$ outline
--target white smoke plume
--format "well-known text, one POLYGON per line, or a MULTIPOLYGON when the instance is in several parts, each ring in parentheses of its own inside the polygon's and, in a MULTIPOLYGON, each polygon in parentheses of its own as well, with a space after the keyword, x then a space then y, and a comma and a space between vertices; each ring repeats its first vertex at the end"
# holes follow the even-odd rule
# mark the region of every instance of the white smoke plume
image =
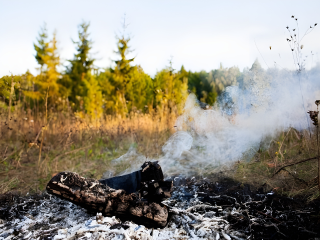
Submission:
MULTIPOLYGON (((226 89, 217 102, 209 111, 201 109, 194 94, 190 94, 186 101, 183 114, 176 120, 177 132, 172 135, 162 148, 163 155, 158 161, 167 175, 180 174, 186 175, 199 174, 213 170, 220 166, 232 163, 241 159, 249 160, 260 147, 267 147, 268 142, 261 142, 267 137, 273 137, 280 131, 286 130, 290 127, 300 130, 306 129, 311 132, 314 128, 305 112, 316 109, 315 100, 320 99, 320 64, 306 72, 298 72, 275 69, 263 70, 257 60, 251 68, 244 71, 236 86, 231 86, 226 89)), ((136 166, 128 171, 139 169, 141 161, 136 161, 136 166)))

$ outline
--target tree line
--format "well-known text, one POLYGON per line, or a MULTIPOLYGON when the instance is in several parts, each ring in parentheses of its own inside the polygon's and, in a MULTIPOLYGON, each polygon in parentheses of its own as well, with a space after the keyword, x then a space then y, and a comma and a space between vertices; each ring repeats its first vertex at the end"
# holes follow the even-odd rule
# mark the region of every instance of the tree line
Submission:
POLYGON ((237 67, 227 68, 222 67, 208 72, 203 71, 197 72, 187 71, 183 66, 177 71, 172 68, 172 64, 157 72, 153 78, 145 72, 141 66, 134 64, 134 58, 128 58, 130 38, 123 35, 117 38, 117 52, 118 58, 115 62, 114 67, 99 69, 94 65, 95 59, 91 56, 92 43, 89 32, 90 23, 82 22, 78 27, 78 40, 74 41, 75 51, 73 58, 69 60, 67 65, 63 68, 57 46, 56 31, 51 39, 48 36, 48 32, 45 26, 40 29, 39 34, 34 44, 35 58, 39 66, 39 74, 34 76, 28 71, 22 75, 0 77, 0 106, 6 108, 12 98, 12 106, 18 105, 25 109, 39 109, 43 111, 45 107, 58 110, 71 109, 80 116, 88 115, 93 119, 99 118, 105 114, 125 115, 133 111, 145 113, 153 111, 160 112, 181 112, 188 92, 194 92, 201 101, 213 105, 219 95, 227 86, 236 84, 241 73, 237 67))

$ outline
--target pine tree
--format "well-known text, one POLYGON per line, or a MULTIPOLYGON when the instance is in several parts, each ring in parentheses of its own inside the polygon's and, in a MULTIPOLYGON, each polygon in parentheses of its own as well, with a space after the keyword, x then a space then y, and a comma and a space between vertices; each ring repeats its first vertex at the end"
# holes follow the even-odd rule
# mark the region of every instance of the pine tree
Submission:
POLYGON ((141 66, 130 66, 134 60, 134 58, 128 59, 127 55, 130 51, 128 44, 131 38, 125 38, 123 33, 122 38, 118 38, 118 43, 117 45, 118 51, 116 52, 119 56, 119 60, 115 60, 116 66, 113 68, 109 68, 99 74, 98 79, 103 96, 104 106, 106 113, 123 115, 129 112, 138 110, 142 112, 145 112, 152 109, 153 105, 153 82, 150 76, 144 72, 141 66))
POLYGON ((61 82, 69 90, 65 91, 69 94, 69 98, 75 105, 75 109, 79 109, 82 102, 83 97, 85 97, 87 93, 87 87, 84 81, 87 74, 89 74, 93 67, 94 59, 90 58, 89 53, 92 47, 92 42, 89 38, 88 28, 91 24, 84 22, 79 25, 78 33, 79 41, 73 41, 76 46, 77 53, 74 56, 74 60, 69 60, 70 64, 66 70, 66 75, 61 82))
POLYGON ((224 91, 226 87, 237 84, 239 78, 241 74, 238 68, 236 67, 227 68, 223 68, 222 64, 220 64, 220 69, 213 70, 208 73, 204 71, 198 72, 189 72, 188 79, 188 86, 189 90, 196 94, 199 100, 203 102, 210 104, 208 105, 212 105, 217 101, 217 97, 224 91))
POLYGON ((177 113, 181 113, 183 106, 187 96, 188 82, 184 68, 182 68, 179 72, 175 73, 171 66, 170 66, 165 69, 157 73, 153 80, 154 90, 155 95, 154 96, 154 107, 158 109, 158 111, 165 113, 166 111, 171 112, 176 111, 177 113))
POLYGON ((116 97, 115 91, 115 87, 113 84, 113 75, 110 68, 109 68, 104 71, 105 72, 100 72, 97 77, 97 81, 98 81, 102 94, 103 108, 107 114, 112 114, 116 113, 116 106, 115 104, 117 100, 116 97))
POLYGON ((129 111, 134 110, 138 110, 144 112, 145 112, 152 109, 153 95, 153 84, 152 80, 150 76, 144 72, 141 66, 137 66, 137 67, 133 69, 129 75, 130 81, 127 85, 126 88, 126 99, 128 102, 127 106, 129 111))
MULTIPOLYGON (((44 101, 47 96, 49 104, 52 104, 59 95, 59 87, 58 80, 60 75, 57 68, 60 64, 60 58, 58 54, 56 35, 56 32, 54 32, 52 40, 46 42, 43 37, 41 41, 37 41, 42 43, 39 45, 43 47, 41 48, 35 44, 36 56, 35 56, 40 66, 41 71, 40 74, 35 77, 28 78, 29 84, 32 88, 23 92, 28 97, 32 99, 40 101, 40 103, 44 101)), ((42 30, 41 36, 47 36, 42 30)))
POLYGON ((44 27, 41 27, 38 38, 37 39, 38 44, 34 44, 34 48, 36 52, 35 59, 36 57, 36 60, 40 66, 40 71, 42 74, 43 65, 45 64, 43 60, 43 59, 47 53, 47 48, 49 47, 49 43, 47 40, 48 36, 45 22, 43 26, 44 27))
POLYGON ((194 93, 195 93, 199 100, 202 102, 208 103, 209 105, 213 105, 216 100, 218 94, 217 94, 215 82, 210 82, 209 79, 209 75, 206 71, 203 71, 199 72, 189 72, 189 77, 188 81, 189 89, 194 93))
POLYGON ((9 105, 10 99, 11 97, 12 102, 11 106, 15 106, 19 104, 19 100, 21 97, 21 90, 26 88, 26 82, 28 78, 33 75, 31 75, 28 71, 26 73, 22 75, 18 75, 4 76, 0 78, 0 109, 1 107, 2 106, 9 105), (11 87, 13 87, 13 92, 11 96, 11 93, 11 87))
POLYGON ((125 38, 124 35, 120 38, 118 38, 118 44, 117 46, 118 50, 116 53, 120 55, 120 59, 115 61, 116 65, 111 71, 113 75, 112 79, 112 83, 115 87, 116 101, 116 110, 118 114, 123 114, 128 112, 127 102, 126 96, 127 88, 128 84, 132 81, 132 72, 136 71, 136 66, 131 66, 130 63, 134 61, 135 58, 127 59, 127 55, 130 51, 128 44, 131 38, 125 38))
POLYGON ((84 80, 85 84, 87 88, 87 93, 85 97, 84 98, 84 107, 86 111, 86 112, 91 118, 92 119, 97 119, 101 117, 103 112, 102 103, 103 105, 102 93, 97 80, 96 77, 89 72, 84 80))
POLYGON ((38 82, 37 80, 43 95, 46 91, 48 95, 48 96, 51 100, 52 103, 59 95, 59 85, 57 82, 60 76, 60 74, 57 69, 57 68, 60 64, 60 58, 58 54, 56 35, 56 31, 55 33, 54 31, 53 38, 50 42, 48 49, 47 47, 47 52, 42 58, 45 68, 40 80, 38 82))
POLYGON ((2 76, 4 77, 0 78, 0 95, 1 99, 0 100, 4 101, 9 98, 10 94, 11 78, 10 76, 2 76))

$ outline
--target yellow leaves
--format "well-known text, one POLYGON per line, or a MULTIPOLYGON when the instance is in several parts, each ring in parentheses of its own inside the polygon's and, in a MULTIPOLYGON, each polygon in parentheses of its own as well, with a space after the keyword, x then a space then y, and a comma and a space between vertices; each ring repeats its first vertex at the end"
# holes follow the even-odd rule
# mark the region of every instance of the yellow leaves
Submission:
POLYGON ((23 91, 23 93, 25 96, 35 100, 40 100, 42 98, 42 94, 40 92, 28 91, 23 91))

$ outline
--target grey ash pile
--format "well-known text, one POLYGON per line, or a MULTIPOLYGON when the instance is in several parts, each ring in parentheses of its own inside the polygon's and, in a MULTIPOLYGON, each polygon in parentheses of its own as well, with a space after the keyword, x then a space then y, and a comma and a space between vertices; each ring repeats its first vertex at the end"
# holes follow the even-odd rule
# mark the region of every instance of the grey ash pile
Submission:
POLYGON ((70 202, 46 193, 39 195, 22 197, 12 193, 0 196, 0 239, 229 239, 316 239, 320 237, 320 202, 306 204, 302 201, 278 196, 272 192, 266 193, 261 189, 257 191, 251 191, 249 187, 225 179, 218 182, 210 182, 205 179, 198 180, 195 178, 189 179, 177 177, 172 179, 174 183, 172 197, 162 202, 169 208, 169 216, 167 225, 163 228, 149 228, 131 221, 122 221, 116 217, 108 217, 96 212, 89 211, 70 202))

